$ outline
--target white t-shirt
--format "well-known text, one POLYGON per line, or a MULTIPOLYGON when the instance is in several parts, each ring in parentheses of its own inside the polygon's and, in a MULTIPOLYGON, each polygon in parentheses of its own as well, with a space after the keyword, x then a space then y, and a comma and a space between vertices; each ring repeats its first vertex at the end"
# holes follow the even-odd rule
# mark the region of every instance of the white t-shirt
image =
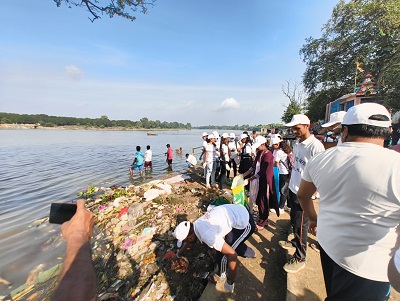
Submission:
POLYGON ((145 153, 145 162, 149 162, 152 161, 152 152, 149 148, 149 150, 146 150, 145 153))
POLYGON ((228 147, 228 145, 224 144, 223 143, 221 147, 222 151, 222 152, 224 156, 225 162, 229 162, 230 158, 229 160, 228 147))
POLYGON ((310 159, 312 157, 316 154, 325 150, 323 144, 313 135, 301 142, 295 143, 293 152, 294 160, 291 176, 289 184, 289 188, 293 193, 297 194, 301 180, 302 173, 306 164, 310 159))
POLYGON ((197 237, 200 241, 217 250, 217 251, 221 251, 222 247, 225 242, 224 238, 233 228, 238 229, 245 229, 249 223, 249 214, 246 208, 242 205, 230 204, 225 205, 221 205, 214 208, 205 214, 194 222, 194 230, 197 237))
POLYGON ((190 163, 187 165, 191 166, 189 165, 195 165, 197 164, 197 160, 196 159, 193 155, 189 154, 188 159, 187 157, 186 162, 190 163))
POLYGON ((285 167, 288 166, 287 161, 286 161, 288 156, 282 149, 278 149, 274 154, 274 161, 279 163, 278 167, 279 169, 279 174, 287 174, 289 173, 287 168, 285 167), (284 163, 284 164, 282 163, 283 161, 284 163), (286 166, 284 165, 285 163, 286 165, 286 166))
POLYGON ((205 156, 206 156, 205 162, 212 162, 216 160, 216 154, 217 156, 216 147, 212 144, 208 143, 206 147, 205 148, 205 152, 206 152, 205 156))
POLYGON ((304 181, 313 182, 320 194, 317 237, 319 243, 332 260, 346 270, 356 275, 370 280, 388 282, 387 269, 389 261, 395 250, 398 237, 395 230, 400 221, 400 154, 370 143, 346 142, 341 145, 327 150, 314 156, 306 165, 303 175, 304 181), (335 187, 340 189, 331 189, 335 187))

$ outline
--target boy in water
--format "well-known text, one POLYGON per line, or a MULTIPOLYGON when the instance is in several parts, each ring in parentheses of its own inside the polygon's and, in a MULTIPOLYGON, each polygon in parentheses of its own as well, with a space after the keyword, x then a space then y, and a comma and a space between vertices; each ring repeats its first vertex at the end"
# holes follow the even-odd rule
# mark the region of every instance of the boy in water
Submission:
POLYGON ((141 147, 137 145, 136 150, 135 157, 130 168, 130 176, 134 175, 133 174, 133 170, 137 168, 139 169, 139 173, 141 177, 143 173, 144 157, 143 153, 139 150, 141 150, 141 147))
POLYGON ((147 145, 147 150, 145 152, 145 158, 144 167, 146 172, 149 166, 150 170, 151 172, 152 170, 152 151, 150 149, 150 145, 147 145))

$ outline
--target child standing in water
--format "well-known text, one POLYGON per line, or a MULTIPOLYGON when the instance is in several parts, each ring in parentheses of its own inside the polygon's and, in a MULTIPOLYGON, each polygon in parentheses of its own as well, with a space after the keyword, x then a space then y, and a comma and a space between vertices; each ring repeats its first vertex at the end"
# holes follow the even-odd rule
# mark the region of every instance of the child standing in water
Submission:
POLYGON ((150 148, 150 145, 147 145, 147 150, 145 152, 144 158, 145 156, 144 162, 144 166, 146 172, 149 166, 150 170, 151 172, 152 170, 152 152, 150 148))
POLYGON ((133 174, 133 170, 137 168, 139 169, 139 173, 141 177, 143 174, 144 156, 142 152, 140 151, 142 147, 138 146, 137 145, 136 150, 135 157, 130 168, 130 176, 134 175, 133 174))

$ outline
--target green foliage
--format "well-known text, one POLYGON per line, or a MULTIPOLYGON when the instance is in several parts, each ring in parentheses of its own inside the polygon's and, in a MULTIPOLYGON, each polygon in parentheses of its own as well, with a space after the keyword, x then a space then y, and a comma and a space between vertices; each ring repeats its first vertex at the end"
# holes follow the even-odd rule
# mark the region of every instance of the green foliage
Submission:
POLYGON ((146 1, 140 0, 120 0, 116 1, 110 0, 108 4, 107 2, 102 0, 101 5, 98 0, 83 0, 79 1, 71 0, 54 0, 58 8, 64 3, 70 8, 74 6, 82 8, 86 8, 92 17, 93 18, 89 18, 92 22, 99 18, 103 15, 107 15, 111 18, 117 16, 133 21, 137 18, 130 12, 138 12, 146 14, 149 6, 153 6, 155 1, 156 0, 150 0, 146 1))
POLYGON ((290 81, 286 81, 286 85, 282 85, 282 91, 285 96, 289 99, 289 105, 285 106, 286 108, 281 118, 281 120, 285 123, 289 123, 294 115, 303 113, 303 104, 304 100, 303 91, 299 89, 299 84, 295 82, 291 83, 290 81))
POLYGON ((119 188, 111 191, 107 191, 103 194, 100 197, 103 203, 104 202, 109 202, 119 197, 128 196, 129 196, 130 193, 123 188, 119 188))
POLYGON ((301 114, 303 110, 302 107, 302 106, 298 101, 294 100, 292 100, 286 108, 281 118, 281 120, 285 123, 289 123, 294 115, 297 114, 301 114))
MULTIPOLYGON (((242 126, 236 125, 232 126, 224 125, 220 126, 216 125, 208 125, 206 126, 192 127, 198 129, 217 130, 236 131, 240 130, 243 131, 251 131, 255 130, 259 132, 260 130, 261 132, 261 127, 264 125, 254 125, 252 126, 247 124, 245 125, 240 125, 242 126)), ((277 128, 283 125, 281 124, 267 124, 269 125, 265 125, 269 128, 277 128)))
POLYGON ((309 96, 306 100, 308 110, 321 120, 324 116, 323 103, 327 103, 353 91, 355 80, 357 87, 367 72, 371 74, 375 80, 378 91, 378 98, 383 99, 387 105, 400 110, 400 104, 399 100, 400 92, 400 7, 399 0, 355 0, 347 1, 341 0, 334 9, 331 17, 322 29, 322 37, 317 39, 311 37, 307 39, 300 52, 307 67, 303 77, 303 84, 309 96), (357 61, 365 73, 358 73, 356 67, 357 61), (330 99, 324 99, 325 95, 330 99))
POLYGON ((158 128, 173 129, 191 129, 191 124, 186 122, 186 124, 175 122, 161 122, 158 120, 152 121, 145 117, 141 119, 143 121, 117 120, 109 120, 106 114, 97 119, 84 118, 66 117, 50 116, 42 114, 37 115, 17 114, 0 112, 0 119, 1 123, 33 124, 39 124, 43 126, 67 126, 78 125, 86 127, 94 126, 101 128, 116 127, 146 129, 154 129, 158 128))
POLYGON ((80 197, 85 198, 89 198, 91 197, 96 193, 97 189, 96 187, 90 184, 89 183, 87 191, 83 191, 78 193, 77 195, 80 197))

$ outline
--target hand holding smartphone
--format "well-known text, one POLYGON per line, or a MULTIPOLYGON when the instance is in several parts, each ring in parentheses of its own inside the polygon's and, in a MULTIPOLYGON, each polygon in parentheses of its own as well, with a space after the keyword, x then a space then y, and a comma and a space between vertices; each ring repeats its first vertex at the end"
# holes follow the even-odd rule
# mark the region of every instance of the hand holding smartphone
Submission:
POLYGON ((75 215, 77 208, 77 207, 76 203, 57 203, 57 202, 51 204, 49 219, 50 224, 51 223, 58 224, 62 224, 67 221, 68 221, 75 215))

